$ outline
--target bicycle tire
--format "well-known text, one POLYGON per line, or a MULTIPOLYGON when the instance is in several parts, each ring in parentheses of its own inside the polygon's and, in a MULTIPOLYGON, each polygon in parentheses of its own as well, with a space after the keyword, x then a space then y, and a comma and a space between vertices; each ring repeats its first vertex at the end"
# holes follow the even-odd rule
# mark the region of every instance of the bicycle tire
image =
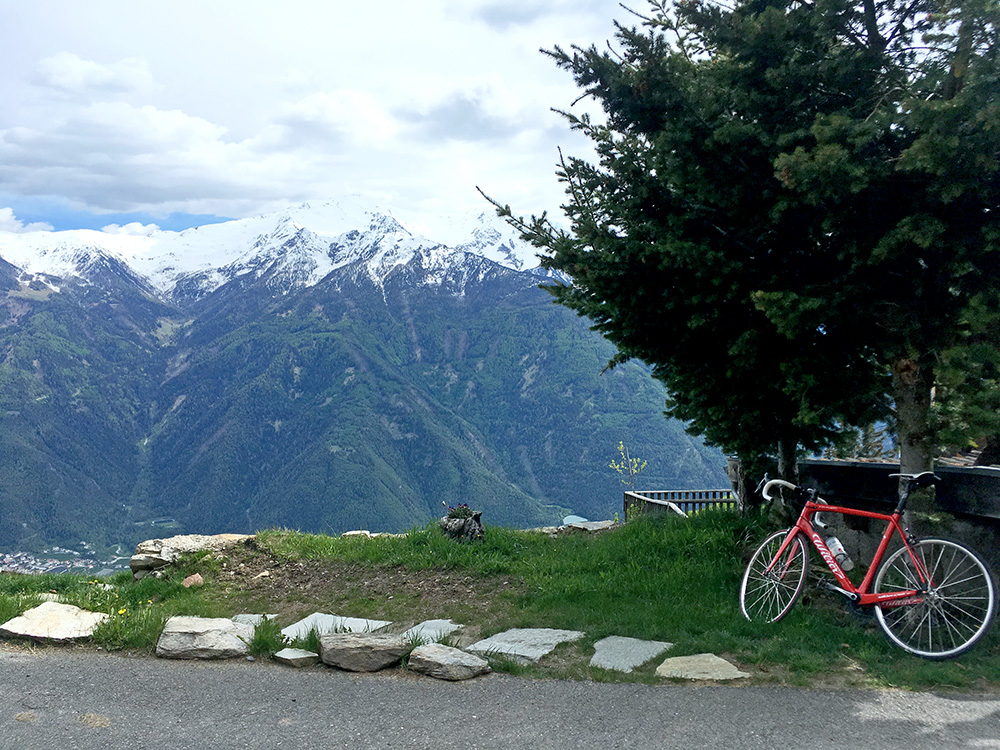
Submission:
MULTIPOLYGON (((891 642, 910 653, 923 658, 937 660, 952 658, 968 651, 988 632, 996 613, 996 590, 990 570, 977 553, 960 543, 935 537, 919 541, 911 547, 930 575, 931 585, 926 594, 921 594, 922 603, 891 607, 875 606, 875 614, 880 626, 891 642)), ((881 566, 873 586, 874 594, 919 588, 920 584, 913 561, 904 546, 893 553, 881 566)))
POLYGON ((742 578, 740 593, 740 606, 743 614, 749 621, 774 623, 783 618, 798 600, 806 581, 809 561, 807 548, 800 537, 796 537, 783 554, 783 559, 776 564, 771 571, 767 570, 790 530, 786 529, 770 535, 753 553, 742 578))

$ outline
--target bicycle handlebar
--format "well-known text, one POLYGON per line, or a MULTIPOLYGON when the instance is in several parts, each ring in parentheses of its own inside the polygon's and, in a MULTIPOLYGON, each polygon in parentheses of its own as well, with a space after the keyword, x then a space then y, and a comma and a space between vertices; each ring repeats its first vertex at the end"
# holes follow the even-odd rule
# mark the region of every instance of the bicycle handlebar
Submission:
MULTIPOLYGON (((890 474, 889 477, 897 477, 901 479, 900 498, 896 508, 896 512, 903 512, 912 489, 928 486, 940 481, 940 477, 929 471, 925 471, 918 474, 890 474)), ((781 487, 789 489, 797 493, 804 492, 809 492, 813 501, 820 504, 829 504, 825 500, 816 495, 814 491, 803 491, 800 487, 782 479, 768 479, 766 473, 758 489, 766 501, 771 501, 775 498, 771 493, 772 489, 781 487)), ((821 520, 819 511, 813 517, 815 523, 821 527, 825 527, 825 523, 821 520)))
POLYGON ((762 489, 762 494, 765 500, 771 501, 769 500, 775 499, 769 494, 769 490, 773 487, 785 487, 792 490, 798 490, 797 486, 791 483, 781 479, 771 479, 765 483, 762 489))
MULTIPOLYGON (((774 497, 769 493, 772 488, 782 487, 787 488, 795 492, 802 492, 803 490, 795 484, 779 479, 774 479, 764 482, 761 492, 766 501, 771 501, 774 497)), ((817 512, 813 516, 813 522, 821 528, 825 528, 828 524, 822 520, 821 513, 817 512)), ((826 500, 816 495, 814 491, 808 491, 811 496, 810 499, 819 504, 828 504, 826 500)))

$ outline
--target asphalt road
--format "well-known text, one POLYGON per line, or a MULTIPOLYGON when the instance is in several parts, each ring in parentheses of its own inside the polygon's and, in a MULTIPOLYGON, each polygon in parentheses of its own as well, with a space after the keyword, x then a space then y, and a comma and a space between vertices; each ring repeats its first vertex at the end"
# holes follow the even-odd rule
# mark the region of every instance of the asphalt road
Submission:
POLYGON ((297 670, 265 662, 179 662, 70 649, 0 650, 0 746, 3 750, 68 749, 281 748, 518 748, 728 748, 800 748, 845 750, 891 748, 1000 748, 1000 695, 980 696, 893 692, 804 690, 791 688, 708 687, 526 680, 497 674, 464 683, 446 683, 408 673, 356 675, 321 667, 297 670))

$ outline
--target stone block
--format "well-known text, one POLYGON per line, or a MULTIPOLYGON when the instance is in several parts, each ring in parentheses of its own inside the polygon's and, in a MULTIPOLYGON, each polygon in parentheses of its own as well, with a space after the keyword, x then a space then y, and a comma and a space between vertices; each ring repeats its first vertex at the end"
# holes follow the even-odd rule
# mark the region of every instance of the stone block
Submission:
POLYGON ((651 641, 618 636, 609 636, 599 641, 594 644, 595 652, 590 662, 591 666, 628 673, 637 667, 658 656, 673 645, 667 642, 651 641))
POLYGON ((231 618, 234 622, 249 625, 254 628, 255 628, 265 620, 271 620, 278 616, 275 614, 237 614, 231 618))
POLYGON ((314 613, 283 629, 281 633, 289 641, 302 637, 306 637, 311 630, 315 630, 320 635, 344 632, 362 633, 379 631, 392 624, 388 621, 372 620, 361 618, 345 617, 323 613, 314 613))
POLYGON ((181 554, 210 550, 221 550, 253 537, 252 535, 230 534, 220 534, 216 535, 180 535, 163 539, 153 539, 140 542, 130 560, 130 567, 135 577, 140 578, 150 570, 168 565, 176 561, 181 554))
POLYGON ((182 616, 175 616, 168 620, 158 641, 155 652, 158 657, 177 659, 225 659, 245 656, 254 631, 253 626, 234 622, 226 618, 205 618, 182 616))
POLYGON ((422 644, 438 641, 450 635, 463 627, 463 625, 456 623, 449 619, 436 619, 422 622, 404 631, 403 636, 412 642, 417 641, 422 644))
POLYGON ((410 648, 410 641, 400 635, 365 633, 335 633, 320 637, 320 657, 325 664, 353 672, 374 672, 400 662, 401 658, 410 648))
POLYGON ((284 648, 274 654, 275 660, 286 665, 299 668, 310 666, 320 663, 320 659, 319 655, 311 651, 293 648, 284 648))
POLYGON ((467 680, 491 671, 490 666, 485 660, 456 648, 437 643, 430 643, 416 647, 411 653, 408 660, 408 667, 414 671, 439 679, 453 681, 467 680))
POLYGON ((91 612, 71 605, 52 601, 47 601, 0 625, 0 635, 9 637, 18 636, 57 641, 70 641, 89 637, 100 623, 108 618, 108 614, 91 612))
POLYGON ((479 641, 465 650, 485 655, 492 653, 512 658, 523 663, 535 663, 553 650, 561 643, 576 640, 583 637, 584 633, 578 631, 562 630, 546 628, 524 628, 522 629, 513 629, 496 634, 486 639, 479 641))
POLYGON ((730 680, 750 677, 750 674, 740 671, 731 663, 713 654, 705 654, 668 658, 657 668, 656 674, 661 677, 694 680, 730 680))

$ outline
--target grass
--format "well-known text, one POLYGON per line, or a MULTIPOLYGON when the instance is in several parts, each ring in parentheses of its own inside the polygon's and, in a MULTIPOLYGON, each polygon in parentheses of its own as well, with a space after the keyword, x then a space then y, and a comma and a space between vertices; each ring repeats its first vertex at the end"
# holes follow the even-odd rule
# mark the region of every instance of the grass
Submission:
MULTIPOLYGON (((587 667, 593 641, 611 634, 674 642, 670 655, 712 652, 736 662, 758 684, 900 687, 910 689, 942 688, 1000 690, 1000 626, 967 655, 943 663, 911 657, 890 644, 874 622, 857 619, 834 595, 808 589, 801 603, 780 624, 766 625, 747 622, 739 613, 737 593, 746 558, 766 532, 763 521, 720 511, 691 518, 642 517, 608 534, 553 536, 489 527, 481 544, 458 544, 446 538, 434 526, 412 530, 402 537, 340 538, 278 530, 258 533, 257 548, 288 564, 348 565, 375 572, 426 571, 430 577, 490 582, 501 578, 511 584, 455 609, 457 619, 486 636, 510 627, 551 627, 585 631, 586 638, 558 650, 538 666, 523 666, 495 656, 493 669, 532 676, 553 675, 575 679, 655 681, 652 663, 627 676, 587 667)), ((39 593, 55 589, 68 601, 112 615, 94 638, 106 648, 151 649, 161 623, 173 613, 223 617, 245 609, 247 601, 219 584, 219 560, 204 556, 190 559, 168 577, 132 582, 127 572, 110 579, 110 588, 73 576, 0 576, 0 618, 33 606, 39 593), (206 586, 187 590, 179 582, 196 569, 205 576, 206 586)), ((350 591, 324 590, 321 600, 333 611, 390 620, 421 606, 421 595, 398 590, 395 596, 378 597, 358 586, 350 591)), ((256 654, 271 654, 282 646, 277 619, 256 629, 252 648, 256 654)), ((254 594, 257 611, 281 612, 295 602, 262 600, 254 594)), ((429 612, 427 616, 454 616, 454 612, 429 612)), ((315 642, 299 642, 297 646, 315 650, 315 642)))
POLYGON ((292 640, 291 647, 313 652, 314 653, 320 653, 320 634, 315 628, 311 628, 305 636, 299 636, 292 640))
POLYGON ((248 653, 252 656, 272 656, 286 646, 280 625, 275 620, 265 617, 255 626, 253 637, 248 646, 248 653))

